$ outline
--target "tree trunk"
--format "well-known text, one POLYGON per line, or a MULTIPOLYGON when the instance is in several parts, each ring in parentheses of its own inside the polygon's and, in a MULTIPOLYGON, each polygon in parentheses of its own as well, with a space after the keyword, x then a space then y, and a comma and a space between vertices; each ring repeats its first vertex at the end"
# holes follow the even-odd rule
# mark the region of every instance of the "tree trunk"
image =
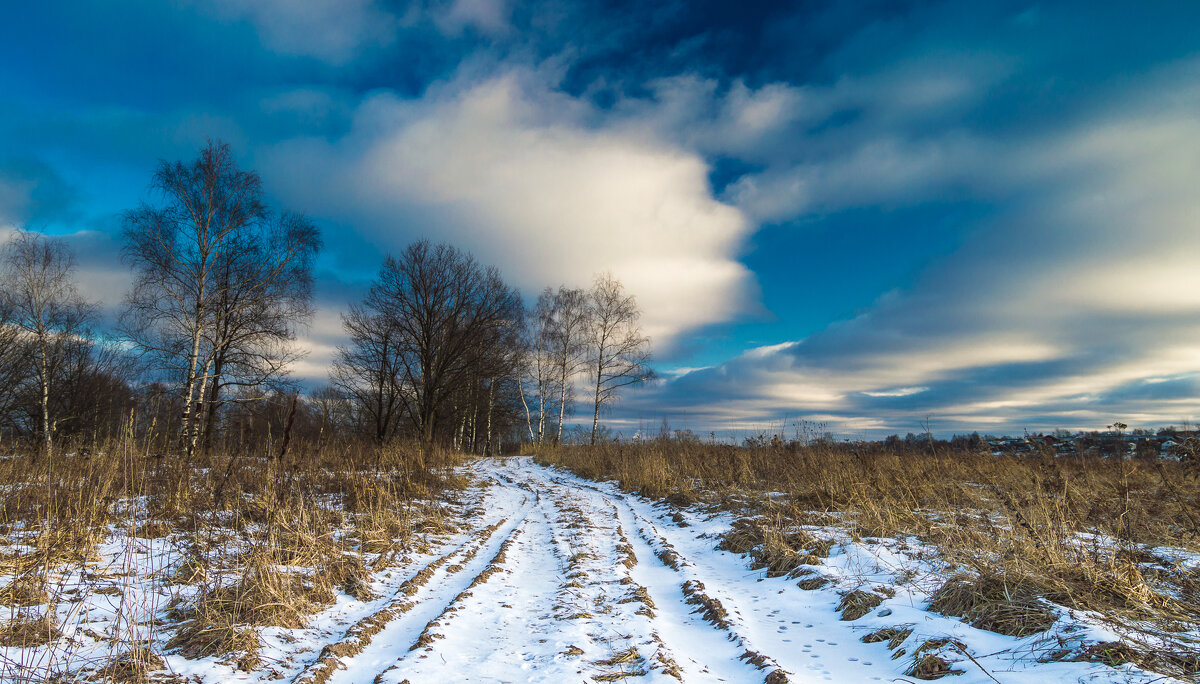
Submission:
POLYGON ((213 379, 209 394, 202 433, 202 438, 200 447, 202 451, 207 452, 211 450, 212 446, 212 436, 215 430, 215 423, 221 386, 220 380, 220 371, 219 368, 214 371, 213 379))
POLYGON ((427 462, 431 460, 433 455, 434 432, 434 419, 431 412, 422 422, 421 448, 417 456, 416 465, 418 472, 423 473, 427 462))
POLYGON ((41 390, 41 400, 43 439, 45 454, 48 459, 51 455, 52 443, 52 431, 49 414, 49 374, 47 357, 48 351, 48 345, 43 336, 40 342, 40 366, 39 370, 41 390))
POLYGON ((198 361, 201 338, 200 317, 198 313, 192 336, 192 348, 189 354, 188 363, 188 370, 185 389, 183 418, 181 428, 185 438, 186 456, 189 460, 192 456, 192 448, 190 440, 193 418, 193 399, 196 389, 198 361))
POLYGON ((598 426, 598 416, 599 412, 604 365, 604 355, 606 343, 606 336, 602 336, 599 345, 597 356, 596 385, 594 399, 594 410, 590 444, 594 445, 596 441, 596 437, 598 426))
POLYGON ((196 406, 193 415, 188 453, 189 457, 194 456, 200 435, 201 429, 200 417, 203 413, 205 396, 208 386, 212 361, 210 359, 206 364, 204 368, 204 372, 200 379, 200 386, 196 396, 197 396, 196 406))
POLYGON ((594 412, 590 443, 593 445, 596 443, 596 437, 598 426, 598 417, 600 405, 600 390, 601 386, 599 373, 598 372, 594 406, 594 412))
POLYGON ((471 422, 471 431, 470 450, 472 454, 476 453, 478 444, 477 437, 478 415, 478 404, 476 402, 473 408, 471 422))
POLYGON ((521 374, 518 370, 517 382, 518 392, 519 392, 524 409, 527 421, 527 427, 530 435, 531 443, 535 441, 530 410, 524 394, 523 387, 521 383, 521 374))
POLYGON ((555 444, 560 444, 561 442, 565 410, 565 402, 567 375, 566 370, 566 357, 564 356, 562 371, 562 380, 560 396, 560 402, 559 421, 557 429, 557 435, 555 440, 555 444))
POLYGON ((488 405, 486 421, 486 433, 484 453, 485 456, 491 456, 492 442, 492 421, 494 401, 494 388, 495 380, 494 378, 489 382, 488 405))
POLYGON ((539 444, 543 444, 545 437, 546 410, 545 401, 545 395, 543 391, 539 395, 539 405, 538 409, 539 413, 539 417, 536 441, 539 444))
POLYGON ((545 436, 546 402, 546 394, 545 379, 542 364, 542 355, 539 350, 537 364, 538 410, 539 416, 536 440, 536 444, 542 444, 545 436))

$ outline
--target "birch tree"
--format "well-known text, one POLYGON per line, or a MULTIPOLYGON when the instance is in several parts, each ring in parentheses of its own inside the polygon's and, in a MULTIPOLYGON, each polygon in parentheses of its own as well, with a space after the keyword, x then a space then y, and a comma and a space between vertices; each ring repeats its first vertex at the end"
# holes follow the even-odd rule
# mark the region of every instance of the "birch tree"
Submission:
POLYGON ((235 233, 222 252, 214 269, 215 289, 212 325, 205 330, 205 347, 211 350, 209 391, 205 398, 206 412, 203 434, 206 445, 211 438, 217 413, 227 400, 227 390, 252 389, 248 399, 254 402, 266 394, 260 388, 269 387, 283 377, 291 363, 303 355, 292 343, 299 327, 312 316, 313 262, 321 244, 317 229, 303 216, 285 213, 260 229, 235 233))
POLYGON ((520 361, 516 367, 518 390, 526 418, 527 429, 531 443, 542 444, 546 437, 547 419, 552 409, 557 385, 554 357, 554 319, 555 293, 547 287, 540 295, 524 329, 524 338, 521 342, 520 361), (532 396, 536 413, 536 426, 529 403, 532 396))
POLYGON ((56 420, 51 414, 52 382, 72 345, 87 337, 88 327, 95 317, 95 308, 79 295, 73 280, 74 256, 65 241, 45 237, 36 233, 21 231, 4 247, 2 258, 3 271, 0 275, 0 298, 16 337, 26 342, 37 379, 40 414, 40 430, 44 453, 50 456, 56 420))
POLYGON ((259 383, 282 373, 290 359, 282 343, 294 336, 294 326, 281 320, 302 321, 307 315, 312 260, 320 244, 314 228, 306 221, 286 215, 274 221, 264 202, 261 180, 254 171, 240 170, 227 144, 210 141, 195 160, 186 163, 161 161, 150 185, 160 204, 144 204, 124 216, 124 257, 134 270, 135 279, 122 320, 123 329, 144 353, 151 355, 180 382, 183 407, 180 432, 188 458, 196 451, 206 401, 216 401, 214 385, 220 384, 233 353, 256 355, 259 383))
POLYGON ((560 286, 554 295, 550 314, 549 333, 551 356, 557 372, 558 406, 558 422, 555 443, 561 442, 565 416, 571 400, 574 379, 588 367, 588 339, 592 324, 591 311, 588 293, 581 289, 573 289, 560 286))
POLYGON ((589 339, 589 371, 594 383, 593 421, 590 442, 595 445, 601 408, 616 401, 622 388, 648 381, 655 376, 650 366, 650 339, 643 335, 639 325, 640 313, 634 297, 625 293, 622 284, 609 274, 603 274, 597 277, 593 287, 588 294, 590 312, 589 339))

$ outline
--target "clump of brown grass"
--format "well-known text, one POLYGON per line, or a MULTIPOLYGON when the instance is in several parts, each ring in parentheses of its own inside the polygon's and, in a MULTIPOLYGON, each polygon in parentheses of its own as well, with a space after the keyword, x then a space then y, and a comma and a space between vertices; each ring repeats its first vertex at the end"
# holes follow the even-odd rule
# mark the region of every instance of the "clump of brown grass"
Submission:
POLYGON ((926 653, 916 658, 913 664, 904 674, 922 680, 935 680, 950 675, 961 675, 962 671, 953 669, 944 659, 937 655, 926 653))
POLYGON ((790 681, 782 669, 776 669, 768 673, 764 680, 764 684, 786 684, 790 681))
POLYGON ((800 581, 796 584, 801 590, 811 591, 820 589, 830 584, 830 580, 824 577, 821 577, 811 577, 800 581))
POLYGON ((932 680, 939 679, 948 675, 961 675, 964 671, 955 669, 936 652, 951 643, 951 639, 933 639, 924 642, 913 651, 913 663, 905 674, 921 680, 932 680))
POLYGON ((253 629, 238 624, 230 613, 214 612, 213 613, 186 621, 166 643, 166 649, 177 651, 183 657, 193 659, 217 655, 234 654, 236 666, 244 671, 252 671, 259 663, 260 640, 253 629))
POLYGON ((680 557, 673 547, 668 544, 663 544, 660 548, 655 551, 655 556, 665 565, 674 570, 680 570, 680 557))
POLYGON ((960 617, 975 627, 1011 636, 1022 637, 1048 630, 1057 620, 1057 614, 1048 607, 1042 599, 1047 593, 1044 589, 1025 583, 1011 583, 1001 576, 985 575, 974 579, 962 576, 951 577, 931 596, 930 609, 947 616, 960 617))
POLYGON ((687 580, 680 586, 688 604, 697 606, 694 612, 700 613, 702 618, 720 629, 729 630, 731 626, 728 620, 728 613, 719 600, 706 594, 704 584, 696 580, 687 580))
POLYGON ((883 601, 883 597, 877 594, 860 590, 854 590, 843 595, 837 607, 838 611, 842 613, 841 620, 846 621, 856 620, 866 615, 883 601))
POLYGON ((1186 681, 1192 681, 1200 671, 1200 655, 1193 650, 1173 650, 1142 646, 1136 646, 1122 642, 1103 642, 1086 647, 1072 659, 1076 661, 1097 662, 1113 667, 1119 667, 1128 663, 1147 670, 1170 673, 1186 681))
POLYGON ((294 628, 304 626, 308 615, 324 604, 332 602, 333 597, 323 585, 313 584, 304 577, 280 572, 260 565, 251 569, 240 582, 230 585, 219 585, 202 592, 190 602, 174 606, 168 615, 180 621, 166 647, 188 658, 195 658, 232 653, 239 668, 249 672, 260 663, 257 655, 260 645, 253 627, 272 626, 294 628))
POLYGON ((1161 672, 1173 672, 1187 680, 1194 678, 1196 673, 1200 672, 1200 655, 1191 650, 1186 652, 1153 648, 1136 648, 1127 643, 1111 641, 1093 644, 1085 649, 1073 659, 1091 662, 1102 662, 1110 667, 1119 667, 1129 662, 1146 670, 1161 672))
POLYGON ((21 611, 0 623, 0 646, 19 649, 40 647, 59 639, 62 635, 59 626, 50 612, 42 613, 32 613, 21 611))
POLYGON ((760 518, 738 518, 718 545, 718 549, 751 556, 751 569, 765 569, 767 577, 777 577, 791 574, 803 565, 819 565, 822 558, 827 557, 831 546, 829 542, 816 539, 802 530, 789 530, 780 517, 771 520, 760 518))
POLYGON ((162 657, 143 647, 135 647, 115 656, 102 666, 89 674, 89 680, 94 681, 108 681, 117 684, 148 684, 152 673, 168 669, 162 657))
POLYGON ((622 651, 618 651, 608 658, 594 661, 594 665, 608 670, 592 677, 595 681, 606 682, 618 681, 630 677, 639 677, 644 676, 648 673, 644 666, 644 660, 635 647, 631 647, 622 651), (610 668, 622 668, 616 670, 610 668))
POLYGON ((45 582, 38 576, 28 576, 21 578, 16 578, 0 589, 0 605, 15 607, 26 607, 40 605, 49 602, 50 598, 46 590, 45 582))
POLYGON ((656 606, 647 589, 640 585, 636 585, 628 597, 622 599, 617 603, 628 603, 637 602, 642 604, 637 613, 653 618, 656 606))
POLYGON ((913 630, 908 627, 887 627, 871 632, 860 639, 865 643, 874 643, 887 641, 889 650, 894 650, 900 647, 907 638, 912 634, 913 630))

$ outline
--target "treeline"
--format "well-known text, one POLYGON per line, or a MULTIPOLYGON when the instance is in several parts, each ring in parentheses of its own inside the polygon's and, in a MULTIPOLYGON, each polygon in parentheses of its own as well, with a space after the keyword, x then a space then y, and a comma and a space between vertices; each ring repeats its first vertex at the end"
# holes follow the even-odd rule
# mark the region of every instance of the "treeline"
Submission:
POLYGON ((576 439, 601 439, 600 413, 628 386, 651 379, 649 339, 641 333, 637 303, 611 275, 598 276, 592 289, 546 288, 531 310, 498 272, 457 247, 421 240, 386 258, 366 296, 341 315, 347 341, 336 350, 327 385, 303 388, 291 372, 306 352, 296 341, 313 316, 314 267, 323 244, 318 230, 304 215, 269 208, 257 173, 239 168, 228 145, 211 141, 193 161, 160 163, 151 181, 152 200, 123 214, 122 257, 134 276, 116 325, 102 326, 99 306, 78 290, 75 257, 64 240, 22 230, 0 247, 0 440, 38 444, 37 452, 49 454, 65 439, 84 449, 117 435, 142 437, 155 451, 190 456, 217 447, 227 449, 295 438, 321 443, 364 438, 382 446, 402 439, 417 442, 425 455, 437 447, 477 453, 497 453, 503 443, 560 441, 577 405, 585 405, 591 428, 576 429, 576 439))

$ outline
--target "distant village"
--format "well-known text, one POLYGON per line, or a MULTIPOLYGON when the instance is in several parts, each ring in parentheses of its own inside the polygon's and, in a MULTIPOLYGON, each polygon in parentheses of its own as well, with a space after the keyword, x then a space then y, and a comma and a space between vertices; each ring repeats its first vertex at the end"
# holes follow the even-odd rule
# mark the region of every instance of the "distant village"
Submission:
MULTIPOLYGON (((876 442, 888 447, 921 450, 935 447, 995 454, 1041 454, 1065 457, 1118 457, 1186 461, 1200 464, 1200 427, 1166 427, 1155 430, 1142 428, 1127 430, 1125 425, 1118 423, 1102 431, 1080 431, 1056 430, 1051 433, 1028 433, 1017 437, 975 433, 955 435, 948 439, 935 437, 929 432, 890 435, 876 442)), ((780 431, 764 431, 733 441, 747 447, 798 447, 817 444, 850 446, 874 441, 837 436, 822 423, 801 421, 795 424, 795 435, 785 435, 780 431)), ((662 440, 688 442, 717 441, 716 433, 704 436, 687 429, 671 429, 665 418, 657 435, 648 433, 644 426, 630 437, 630 441, 662 440)), ((618 434, 611 437, 618 442, 623 438, 618 434)))
MULTIPOLYGON (((1113 430, 1070 433, 1066 431, 1056 431, 1052 434, 1029 434, 1019 437, 1000 437, 972 435, 965 438, 976 447, 986 445, 994 454, 1009 453, 1046 453, 1065 457, 1074 456, 1090 456, 1113 457, 1121 455, 1132 458, 1177 460, 1193 458, 1200 454, 1200 429, 1167 427, 1158 430, 1136 429, 1128 432, 1113 430)), ((957 435, 952 441, 965 439, 957 435)))

